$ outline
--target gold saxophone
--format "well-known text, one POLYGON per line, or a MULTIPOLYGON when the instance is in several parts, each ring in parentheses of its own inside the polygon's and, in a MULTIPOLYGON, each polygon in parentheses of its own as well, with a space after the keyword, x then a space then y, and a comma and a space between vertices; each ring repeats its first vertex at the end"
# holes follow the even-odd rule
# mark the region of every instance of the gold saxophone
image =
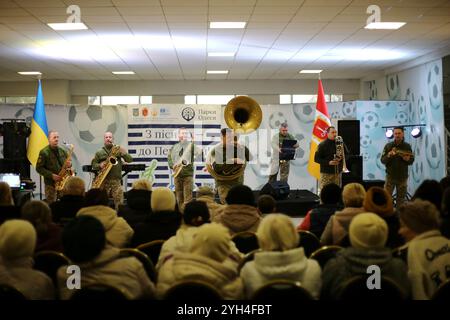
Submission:
POLYGON ((68 154, 60 171, 58 174, 61 178, 61 180, 55 183, 55 187, 56 191, 62 191, 69 178, 74 175, 71 168, 69 166, 74 147, 75 146, 71 145, 68 154))
POLYGON ((111 150, 110 154, 106 160, 105 161, 106 164, 103 169, 100 169, 92 184, 92 188, 100 188, 103 183, 104 180, 112 168, 114 166, 118 164, 118 162, 117 157, 120 151, 120 146, 118 145, 114 145, 111 150))
MULTIPOLYGON (((341 136, 337 136, 335 140, 336 145, 336 149, 335 160, 339 160, 337 161, 343 160, 343 172, 346 173, 350 172, 346 166, 345 153, 344 148, 344 142, 342 137, 341 136)), ((336 174, 338 173, 338 167, 340 166, 335 166, 336 174)))

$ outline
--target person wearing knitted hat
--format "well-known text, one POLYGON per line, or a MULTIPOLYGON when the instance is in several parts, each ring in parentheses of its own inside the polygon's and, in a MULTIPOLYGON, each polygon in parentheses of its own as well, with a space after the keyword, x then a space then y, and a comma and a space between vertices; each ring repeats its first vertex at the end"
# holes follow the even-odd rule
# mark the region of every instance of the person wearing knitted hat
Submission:
POLYGON ((388 235, 388 227, 385 221, 377 215, 373 213, 360 213, 352 219, 349 229, 349 235, 351 247, 343 249, 337 253, 336 258, 332 259, 326 264, 323 273, 322 299, 339 299, 342 284, 354 276, 362 275, 367 277, 367 268, 372 265, 378 266, 381 270, 381 275, 389 278, 395 282, 402 290, 405 297, 409 296, 409 284, 406 265, 402 260, 392 257, 391 250, 385 247, 388 235))
POLYGON ((319 298, 321 283, 321 269, 317 261, 309 259, 305 256, 304 249, 298 246, 299 240, 299 236, 291 220, 288 216, 281 214, 269 214, 263 218, 257 232, 258 240, 262 251, 255 254, 254 260, 245 264, 241 271, 241 276, 244 282, 246 295, 250 300, 255 292, 270 281, 283 279, 301 283, 302 287, 309 291, 313 297, 319 298))
POLYGON ((198 280, 206 282, 215 287, 221 294, 224 299, 239 299, 243 297, 243 285, 237 271, 237 267, 231 267, 224 262, 230 254, 230 247, 231 237, 229 231, 222 225, 215 223, 209 223, 199 227, 192 242, 189 252, 175 252, 162 266, 158 275, 158 281, 156 290, 158 298, 164 298, 168 289, 176 283, 183 280, 198 280))
POLYGON ((54 299, 55 293, 52 281, 47 275, 39 271, 33 269, 33 258, 36 242, 36 232, 32 224, 27 221, 21 220, 9 220, 0 225, 0 283, 9 285, 20 291, 27 299, 40 300, 54 299))
POLYGON ((322 244, 327 245, 343 245, 348 235, 348 228, 353 218, 360 213, 364 212, 363 203, 366 193, 364 187, 358 183, 348 183, 343 189, 342 194, 342 198, 344 205, 344 209, 340 211, 336 211, 334 215, 330 217, 320 238, 322 244))
POLYGON ((151 202, 151 213, 147 215, 143 222, 135 224, 134 235, 131 242, 132 247, 136 247, 139 245, 155 240, 167 240, 176 233, 181 223, 181 215, 178 210, 175 195, 169 188, 163 187, 153 189, 150 202, 151 202))
POLYGON ((405 204, 399 208, 400 226, 399 233, 404 237, 407 242, 404 248, 407 252, 408 275, 412 285, 412 295, 413 299, 430 299, 440 284, 449 279, 450 253, 450 240, 442 236, 439 229, 440 225, 439 213, 433 203, 419 199, 413 201, 405 204))
POLYGON ((196 192, 196 200, 205 202, 208 207, 210 215, 210 220, 214 220, 217 215, 221 214, 225 207, 225 205, 220 204, 215 201, 215 190, 208 186, 204 185, 199 187, 196 192))
POLYGON ((398 216, 394 210, 393 201, 391 196, 384 188, 378 187, 371 187, 366 193, 363 204, 365 211, 375 213, 381 217, 387 223, 388 227, 388 238, 386 246, 392 249, 396 248, 404 244, 402 237, 398 233, 400 225, 399 221, 398 216))
MULTIPOLYGON (((82 215, 69 222, 64 229, 62 237, 64 252, 69 259, 80 268, 81 274, 81 288, 95 284, 105 284, 110 285, 122 291, 128 299, 135 299, 153 297, 154 290, 154 286, 148 277, 142 264, 136 257, 122 257, 119 249, 111 246, 107 246, 107 238, 105 234, 105 229, 101 221, 92 216, 86 215, 82 215)), ((70 299, 76 289, 69 289, 66 283, 71 274, 67 272, 67 266, 63 266, 58 269, 57 273, 60 298, 64 300, 70 299)))

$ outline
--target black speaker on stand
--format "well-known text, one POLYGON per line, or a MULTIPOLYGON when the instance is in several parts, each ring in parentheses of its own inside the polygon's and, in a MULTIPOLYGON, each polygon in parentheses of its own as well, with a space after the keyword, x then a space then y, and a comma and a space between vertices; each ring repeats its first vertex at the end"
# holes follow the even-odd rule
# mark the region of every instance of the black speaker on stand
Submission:
POLYGON ((30 133, 30 129, 25 122, 15 119, 3 119, 3 121, 9 121, 0 124, 0 134, 3 135, 3 153, 4 159, 2 159, 0 171, 5 172, 17 173, 21 175, 22 178, 30 178, 30 164, 27 158, 27 153, 26 140, 30 133))

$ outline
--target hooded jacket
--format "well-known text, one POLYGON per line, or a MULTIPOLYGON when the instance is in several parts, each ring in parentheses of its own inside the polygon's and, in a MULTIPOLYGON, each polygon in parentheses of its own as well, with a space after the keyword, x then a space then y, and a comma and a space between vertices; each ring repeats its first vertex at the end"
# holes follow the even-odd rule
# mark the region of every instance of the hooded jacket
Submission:
POLYGON ((336 212, 329 220, 324 230, 320 239, 323 245, 340 245, 341 241, 345 239, 348 234, 349 225, 354 216, 365 211, 364 208, 345 207, 342 211, 336 212))
POLYGON ((74 218, 79 210, 84 207, 85 203, 84 202, 84 196, 76 195, 64 195, 58 200, 50 204, 50 206, 52 213, 52 218, 53 222, 58 223, 65 219, 70 219, 74 218))
POLYGON ((205 202, 209 210, 210 216, 210 220, 213 221, 215 217, 221 214, 225 208, 225 205, 220 204, 216 202, 212 196, 204 195, 205 196, 200 196, 195 200, 205 202))
POLYGON ((309 228, 304 230, 308 230, 313 233, 319 238, 320 238, 330 218, 340 207, 335 204, 321 204, 316 208, 312 209, 309 214, 309 228))
POLYGON ((256 291, 270 281, 284 279, 298 282, 318 300, 321 286, 321 269, 317 261, 306 258, 303 248, 296 248, 285 251, 265 251, 256 253, 253 261, 246 263, 241 271, 241 276, 244 282, 246 295, 249 299, 256 291))
MULTIPOLYGON (((93 284, 104 283, 115 287, 123 292, 130 299, 136 299, 144 297, 152 297, 154 293, 154 285, 149 279, 141 262, 134 257, 120 258, 120 250, 116 248, 108 247, 101 252, 99 256, 92 261, 85 263, 78 264, 81 270, 81 287, 93 284)), ((70 274, 66 274, 67 266, 60 267, 57 273, 59 290, 61 299, 66 300, 70 298, 74 291, 67 288, 66 282, 70 274)))
POLYGON ((201 255, 192 253, 175 252, 173 256, 164 263, 159 272, 157 286, 156 290, 158 298, 162 299, 169 288, 181 280, 198 280, 206 282, 215 287, 221 294, 224 299, 241 299, 243 296, 243 286, 242 281, 237 272, 237 268, 231 268, 223 263, 201 255))
POLYGON ((77 214, 77 216, 89 215, 98 219, 102 224, 105 230, 105 234, 107 243, 114 247, 121 248, 126 247, 129 243, 133 235, 133 230, 123 218, 117 216, 116 211, 109 207, 101 205, 92 206, 81 209, 77 214))
POLYGON ((240 205, 235 204, 231 205, 226 205, 222 213, 216 216, 213 222, 220 223, 225 226, 229 229, 232 235, 236 233, 241 232, 247 231, 256 232, 258 227, 261 220, 261 217, 258 212, 256 207, 248 205, 240 205))
POLYGON ((127 192, 127 205, 119 205, 118 216, 123 217, 132 228, 137 224, 144 221, 147 216, 151 213, 150 198, 151 200, 151 191, 145 190, 136 190, 132 189, 127 192))
POLYGON ((407 268, 404 262, 397 258, 393 258, 390 249, 387 248, 368 250, 349 247, 338 252, 336 258, 330 260, 325 266, 323 271, 322 298, 327 299, 338 299, 341 293, 342 285, 351 278, 358 275, 367 276, 367 268, 371 265, 377 265, 381 270, 381 275, 394 281, 402 289, 404 294, 408 296, 410 291, 410 287, 407 272, 407 268))

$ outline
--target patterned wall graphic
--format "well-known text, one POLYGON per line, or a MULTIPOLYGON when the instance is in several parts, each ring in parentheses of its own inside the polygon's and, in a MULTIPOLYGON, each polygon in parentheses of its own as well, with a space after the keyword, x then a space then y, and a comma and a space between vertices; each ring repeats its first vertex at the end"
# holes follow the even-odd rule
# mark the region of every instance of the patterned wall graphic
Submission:
MULTIPOLYGON (((410 139, 410 129, 406 132, 416 156, 416 160, 410 169, 409 191, 413 192, 424 179, 440 179, 446 175, 446 157, 444 136, 445 136, 443 113, 442 74, 442 60, 437 60, 394 74, 388 75, 383 79, 379 79, 369 82, 370 96, 375 89, 380 99, 393 100, 406 100, 406 104, 400 103, 392 104, 393 108, 385 109, 393 118, 386 117, 384 111, 380 112, 373 104, 367 105, 363 102, 358 102, 358 117, 363 115, 371 110, 384 119, 382 125, 401 124, 425 124, 422 136, 417 139, 410 139)), ((365 162, 365 171, 374 169, 374 162, 365 162)), ((374 171, 373 175, 377 177, 384 177, 384 174, 374 171)), ((365 157, 374 156, 369 150, 365 157)), ((385 104, 390 102, 374 102, 380 104, 385 104)), ((381 163, 377 160, 377 168, 381 163)))

